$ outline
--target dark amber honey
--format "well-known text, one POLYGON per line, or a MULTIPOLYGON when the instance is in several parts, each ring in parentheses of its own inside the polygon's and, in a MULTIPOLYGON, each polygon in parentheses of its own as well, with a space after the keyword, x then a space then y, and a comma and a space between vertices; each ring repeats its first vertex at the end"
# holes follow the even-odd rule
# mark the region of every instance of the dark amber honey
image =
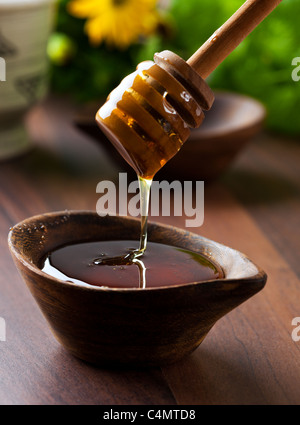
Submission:
POLYGON ((150 69, 157 67, 154 62, 148 61, 139 65, 138 70, 124 79, 121 83, 110 95, 108 100, 98 112, 98 122, 116 148, 141 177, 151 180, 158 170, 173 156, 179 151, 183 143, 180 134, 180 129, 186 138, 189 132, 183 121, 169 104, 164 99, 163 94, 155 90, 148 82, 150 69))
MULTIPOLYGON (((141 212, 141 225, 140 246, 131 255, 118 252, 109 255, 107 260, 97 259, 97 265, 102 267, 101 280, 105 269, 109 273, 108 286, 114 286, 115 278, 109 267, 114 263, 126 270, 125 288, 132 285, 136 287, 133 274, 138 265, 139 271, 140 287, 155 286, 169 285, 167 276, 180 275, 181 279, 172 281, 174 285, 215 278, 215 276, 195 276, 189 268, 193 268, 198 272, 200 261, 195 259, 195 254, 189 256, 189 260, 194 259, 194 264, 189 264, 181 258, 173 261, 172 266, 168 266, 157 257, 147 250, 147 223, 150 188, 154 176, 181 148, 190 135, 189 127, 198 127, 202 122, 204 117, 203 110, 210 109, 213 102, 214 96, 204 80, 182 59, 171 52, 165 51, 154 56, 154 61, 145 61, 137 66, 137 70, 123 79, 118 87, 110 93, 105 104, 97 111, 96 120, 100 127, 126 161, 131 165, 136 172, 140 182, 141 212), (159 274, 159 278, 152 279, 153 269, 159 274), (127 265, 128 255, 131 263, 127 265), (150 268, 148 261, 152 261, 150 268)), ((98 277, 90 271, 92 282, 97 281, 98 277)), ((169 247, 171 251, 178 253, 188 255, 177 249, 169 247)), ((161 257, 165 262, 167 253, 162 253, 161 257)), ((211 271, 212 267, 207 267, 206 272, 211 271)), ((119 286, 122 279, 121 272, 119 278, 119 286)))
POLYGON ((48 255, 41 268, 46 273, 69 282, 114 288, 148 288, 181 285, 191 283, 217 279, 223 277, 221 269, 207 258, 191 251, 163 244, 148 242, 146 251, 137 262, 103 265, 96 264, 99 258, 110 259, 119 256, 125 256, 136 249, 136 241, 102 241, 98 242, 79 243, 65 246, 57 249, 48 255))

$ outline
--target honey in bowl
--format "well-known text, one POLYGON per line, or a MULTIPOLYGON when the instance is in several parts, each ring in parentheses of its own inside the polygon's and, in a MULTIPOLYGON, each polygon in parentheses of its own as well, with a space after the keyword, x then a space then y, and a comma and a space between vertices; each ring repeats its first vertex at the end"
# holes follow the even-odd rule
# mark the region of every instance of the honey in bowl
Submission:
POLYGON ((63 248, 48 255, 43 270, 49 274, 58 273, 63 279, 81 283, 118 288, 123 287, 143 288, 176 285, 216 279, 221 273, 206 259, 198 255, 172 247, 147 245, 147 227, 149 198, 153 176, 180 150, 190 133, 189 127, 199 127, 204 117, 202 110, 209 109, 213 101, 213 94, 205 82, 198 74, 192 71, 185 61, 170 52, 164 52, 164 55, 156 54, 153 61, 147 61, 140 64, 135 72, 126 77, 116 89, 112 91, 105 104, 101 107, 96 116, 97 122, 119 152, 137 173, 140 189, 141 227, 139 248, 131 249, 122 242, 105 242, 103 246, 90 244, 86 245, 78 244, 63 248))
MULTIPOLYGON (((145 254, 147 243, 147 228, 148 206, 151 186, 154 175, 175 155, 176 155, 190 135, 189 127, 197 127, 202 123, 204 116, 203 110, 208 110, 212 105, 214 97, 212 92, 204 80, 182 59, 171 52, 166 51, 155 54, 154 61, 145 61, 138 65, 136 71, 124 78, 118 87, 111 92, 106 102, 99 110, 96 115, 96 121, 104 133, 123 157, 132 167, 136 172, 139 180, 141 204, 141 231, 139 248, 131 254, 130 259, 136 263, 145 254)), ((119 255, 115 258, 122 264, 123 260, 119 255)), ((104 265, 100 261, 98 265, 104 265)))
POLYGON ((147 249, 141 258, 130 259, 130 254, 135 251, 136 241, 120 240, 116 241, 110 241, 88 242, 72 244, 61 247, 48 254, 41 267, 44 272, 52 276, 72 283, 122 289, 123 288, 150 288, 182 285, 192 283, 213 280, 223 277, 221 269, 208 258, 192 251, 160 243, 148 242, 147 249), (120 258, 126 259, 129 255, 130 260, 121 262, 120 258), (98 266, 103 259, 102 267, 98 266), (114 262, 110 259, 118 259, 114 262))

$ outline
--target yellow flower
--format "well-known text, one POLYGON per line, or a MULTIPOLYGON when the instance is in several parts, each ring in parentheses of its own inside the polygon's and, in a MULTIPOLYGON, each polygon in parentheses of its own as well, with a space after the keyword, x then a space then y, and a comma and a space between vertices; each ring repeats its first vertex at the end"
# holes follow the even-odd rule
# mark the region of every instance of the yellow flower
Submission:
POLYGON ((78 18, 86 18, 85 30, 92 44, 97 45, 104 41, 109 45, 113 45, 119 48, 124 49, 137 40, 140 35, 147 35, 154 31, 159 21, 159 17, 156 7, 157 0, 72 0, 68 5, 68 10, 70 14, 78 18))

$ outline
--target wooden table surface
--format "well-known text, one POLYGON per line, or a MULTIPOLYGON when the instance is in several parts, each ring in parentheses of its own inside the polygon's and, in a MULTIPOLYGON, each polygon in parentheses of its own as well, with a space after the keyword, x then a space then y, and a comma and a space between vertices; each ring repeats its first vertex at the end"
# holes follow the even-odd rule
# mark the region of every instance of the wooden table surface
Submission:
MULTIPOLYGON (((72 126, 72 108, 65 108, 61 99, 52 99, 35 108, 31 113, 28 121, 35 147, 27 156, 0 164, 0 316, 6 321, 6 341, 0 341, 0 404, 5 405, 78 404, 107 405, 294 404, 300 404, 300 343, 292 339, 292 318, 300 316, 300 142, 264 134, 256 138, 240 155, 229 170, 216 182, 205 185, 205 221, 202 227, 190 230, 244 252, 268 273, 268 281, 264 290, 218 321, 199 348, 190 356, 176 364, 161 368, 147 369, 122 368, 106 369, 89 365, 73 357, 64 350, 53 336, 45 320, 14 266, 7 245, 9 227, 30 216, 45 212, 69 209, 84 209, 95 210, 99 196, 96 192, 96 184, 103 179, 116 181, 121 170, 98 144, 72 126)), ((184 228, 186 217, 155 217, 157 221, 184 228)))

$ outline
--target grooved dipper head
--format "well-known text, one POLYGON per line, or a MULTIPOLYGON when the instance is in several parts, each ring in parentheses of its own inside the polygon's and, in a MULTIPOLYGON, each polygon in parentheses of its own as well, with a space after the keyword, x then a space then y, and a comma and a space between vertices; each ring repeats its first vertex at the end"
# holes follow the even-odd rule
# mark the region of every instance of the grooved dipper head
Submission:
POLYGON ((106 102, 97 112, 96 120, 100 127, 127 162, 134 168, 138 175, 146 179, 151 179, 162 166, 178 152, 191 133, 188 127, 196 127, 200 126, 204 118, 203 110, 209 110, 213 103, 214 96, 211 90, 203 79, 185 61, 175 54, 169 51, 165 51, 155 54, 154 61, 145 61, 138 65, 136 71, 123 79, 119 86, 111 92, 106 102))

